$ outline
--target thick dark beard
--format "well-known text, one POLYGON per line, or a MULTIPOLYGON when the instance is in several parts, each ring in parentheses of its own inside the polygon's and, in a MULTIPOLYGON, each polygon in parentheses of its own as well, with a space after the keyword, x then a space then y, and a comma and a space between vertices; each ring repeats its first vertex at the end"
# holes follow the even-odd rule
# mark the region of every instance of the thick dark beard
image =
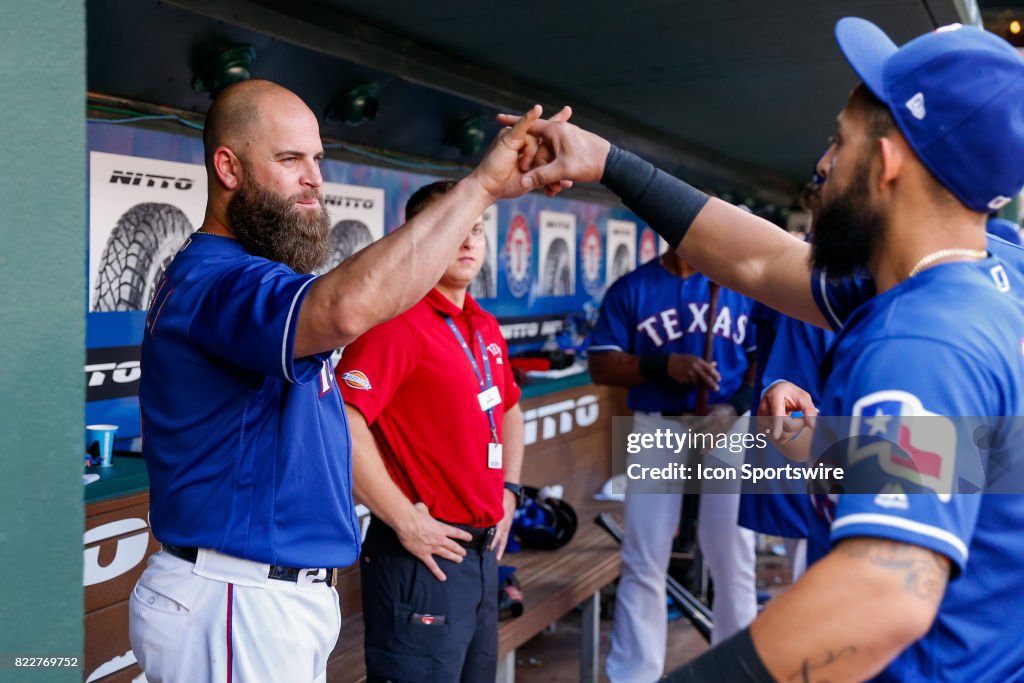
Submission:
POLYGON ((830 278, 848 277, 867 268, 884 235, 884 221, 882 215, 869 205, 870 197, 869 186, 870 164, 864 163, 857 166, 849 186, 838 196, 828 200, 823 196, 812 242, 812 266, 817 269, 824 269, 830 278))
POLYGON ((310 273, 326 263, 330 250, 329 232, 331 225, 322 197, 315 191, 287 198, 278 197, 258 186, 252 179, 252 173, 246 168, 241 186, 228 203, 227 216, 232 232, 249 253, 285 264, 297 273, 310 273), (321 210, 306 216, 294 206, 295 201, 317 197, 321 210))

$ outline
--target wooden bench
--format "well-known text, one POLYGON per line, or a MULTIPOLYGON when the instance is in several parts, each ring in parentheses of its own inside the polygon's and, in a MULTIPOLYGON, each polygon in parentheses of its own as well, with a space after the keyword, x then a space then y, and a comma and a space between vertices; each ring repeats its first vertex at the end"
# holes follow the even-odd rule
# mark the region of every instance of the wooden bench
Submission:
POLYGON ((599 673, 600 590, 618 577, 620 565, 619 546, 605 531, 592 522, 598 511, 616 509, 612 505, 596 503, 578 508, 580 527, 571 542, 564 548, 557 551, 526 551, 505 556, 503 563, 515 566, 524 596, 524 613, 519 617, 502 621, 499 625, 499 682, 512 683, 515 677, 515 650, 550 625, 558 621, 577 606, 582 606, 580 657, 580 681, 597 682, 599 673))

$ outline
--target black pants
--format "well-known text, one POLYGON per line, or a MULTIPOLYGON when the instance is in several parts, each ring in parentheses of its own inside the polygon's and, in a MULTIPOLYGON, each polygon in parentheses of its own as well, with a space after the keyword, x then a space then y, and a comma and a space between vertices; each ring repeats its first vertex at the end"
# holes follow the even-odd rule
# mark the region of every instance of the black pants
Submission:
POLYGON ((495 551, 468 550, 461 564, 435 557, 448 581, 439 582, 424 564, 405 550, 394 532, 384 523, 374 518, 367 533, 360 562, 365 633, 365 658, 369 683, 493 683, 496 675, 498 647, 497 630, 497 564, 495 551))

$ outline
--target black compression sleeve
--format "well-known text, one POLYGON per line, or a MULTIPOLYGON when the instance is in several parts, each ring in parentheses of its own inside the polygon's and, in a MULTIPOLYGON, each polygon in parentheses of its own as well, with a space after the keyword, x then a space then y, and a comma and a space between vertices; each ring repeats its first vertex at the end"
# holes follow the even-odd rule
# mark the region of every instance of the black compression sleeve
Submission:
POLYGON ((661 170, 636 155, 612 145, 605 166, 601 182, 622 199, 623 203, 645 221, 660 235, 665 239, 673 250, 677 248, 694 219, 709 199, 708 195, 661 170))
POLYGON ((662 382, 669 379, 668 368, 669 358, 669 354, 663 353, 650 353, 639 356, 639 372, 644 379, 655 382, 662 382))
POLYGON ((670 673, 661 680, 668 683, 770 683, 774 681, 754 647, 748 627, 705 653, 697 659, 670 673))

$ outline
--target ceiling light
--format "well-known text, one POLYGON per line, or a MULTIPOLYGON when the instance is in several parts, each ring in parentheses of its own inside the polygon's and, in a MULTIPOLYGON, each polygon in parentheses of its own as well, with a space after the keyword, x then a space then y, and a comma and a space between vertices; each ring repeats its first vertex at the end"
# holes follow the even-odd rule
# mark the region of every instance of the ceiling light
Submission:
POLYGON ((250 71, 256 55, 254 49, 247 45, 236 45, 228 48, 218 54, 194 74, 192 85, 193 89, 198 92, 208 92, 212 98, 229 85, 250 79, 251 75, 250 71))

